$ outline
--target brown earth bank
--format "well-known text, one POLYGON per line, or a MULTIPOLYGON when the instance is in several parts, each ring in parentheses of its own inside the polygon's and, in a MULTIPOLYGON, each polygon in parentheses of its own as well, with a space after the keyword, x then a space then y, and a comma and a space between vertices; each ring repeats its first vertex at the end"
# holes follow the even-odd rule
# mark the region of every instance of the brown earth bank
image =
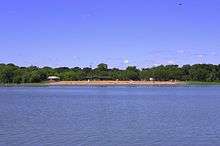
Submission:
POLYGON ((49 82, 46 84, 53 85, 171 85, 184 84, 184 82, 174 81, 60 81, 56 82, 49 82))

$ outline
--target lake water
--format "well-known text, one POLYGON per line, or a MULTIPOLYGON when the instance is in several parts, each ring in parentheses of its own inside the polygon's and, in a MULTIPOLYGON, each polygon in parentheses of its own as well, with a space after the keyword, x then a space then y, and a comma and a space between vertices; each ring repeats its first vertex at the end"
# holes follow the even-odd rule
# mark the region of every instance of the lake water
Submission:
POLYGON ((0 87, 0 146, 95 146, 220 146, 220 86, 163 86, 159 87, 151 86, 129 87, 124 86, 112 87, 92 87, 80 86, 82 87, 66 86, 61 87, 58 86, 54 87, 9 87, 11 88, 0 87))

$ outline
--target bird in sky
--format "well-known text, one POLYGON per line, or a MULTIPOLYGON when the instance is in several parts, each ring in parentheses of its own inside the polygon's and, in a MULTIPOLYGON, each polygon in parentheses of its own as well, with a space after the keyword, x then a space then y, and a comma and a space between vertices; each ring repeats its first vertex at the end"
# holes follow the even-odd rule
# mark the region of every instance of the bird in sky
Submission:
POLYGON ((184 4, 182 3, 178 3, 179 6, 182 6, 184 4))

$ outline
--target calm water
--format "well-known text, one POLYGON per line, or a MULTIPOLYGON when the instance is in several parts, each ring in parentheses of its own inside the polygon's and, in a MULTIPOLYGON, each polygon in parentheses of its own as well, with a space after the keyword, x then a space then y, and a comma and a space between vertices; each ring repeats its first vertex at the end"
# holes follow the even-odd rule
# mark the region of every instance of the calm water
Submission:
POLYGON ((71 145, 78 146, 220 146, 220 86, 204 86, 172 87, 77 87, 69 87, 22 87, 0 88, 0 146, 67 146, 71 145))

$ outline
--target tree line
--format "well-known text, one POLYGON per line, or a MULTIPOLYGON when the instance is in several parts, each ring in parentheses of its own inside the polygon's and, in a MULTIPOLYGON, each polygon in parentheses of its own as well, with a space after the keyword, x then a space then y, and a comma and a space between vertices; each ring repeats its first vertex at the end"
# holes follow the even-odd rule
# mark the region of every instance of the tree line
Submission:
POLYGON ((86 67, 84 68, 76 67, 72 68, 66 67, 53 68, 49 67, 44 67, 40 68, 36 66, 24 67, 20 67, 13 64, 0 64, 0 83, 3 84, 16 83, 14 84, 27 83, 37 83, 42 82, 47 80, 49 76, 58 76, 62 80, 68 81, 73 80, 77 81, 82 80, 89 80, 87 79, 96 80, 149 80, 151 77, 158 81, 167 81, 171 80, 186 81, 191 81, 214 82, 220 82, 220 65, 206 64, 185 65, 181 66, 175 65, 161 65, 156 67, 139 69, 135 66, 129 66, 125 69, 112 68, 110 69, 107 64, 101 63, 95 68, 86 67))

